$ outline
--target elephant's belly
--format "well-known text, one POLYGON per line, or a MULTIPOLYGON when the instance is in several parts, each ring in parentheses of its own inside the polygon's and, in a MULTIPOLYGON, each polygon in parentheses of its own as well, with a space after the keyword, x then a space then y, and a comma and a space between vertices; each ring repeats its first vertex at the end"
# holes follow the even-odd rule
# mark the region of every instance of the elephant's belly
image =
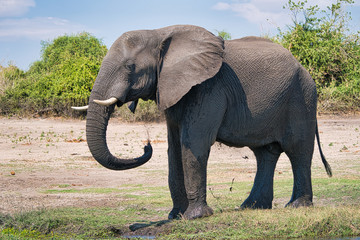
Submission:
POLYGON ((277 136, 278 134, 268 129, 259 130, 261 129, 255 129, 252 131, 243 127, 241 130, 236 130, 220 129, 217 135, 216 141, 220 142, 228 146, 235 147, 258 147, 266 145, 270 143, 278 141, 277 136))
POLYGON ((229 139, 225 140, 221 138, 217 138, 216 141, 224 144, 231 147, 239 147, 239 148, 247 146, 248 145, 244 142, 246 141, 229 141, 229 139))
POLYGON ((230 136, 218 136, 216 140, 217 141, 231 147, 242 147, 249 146, 249 142, 245 139, 239 136, 238 137, 230 136))

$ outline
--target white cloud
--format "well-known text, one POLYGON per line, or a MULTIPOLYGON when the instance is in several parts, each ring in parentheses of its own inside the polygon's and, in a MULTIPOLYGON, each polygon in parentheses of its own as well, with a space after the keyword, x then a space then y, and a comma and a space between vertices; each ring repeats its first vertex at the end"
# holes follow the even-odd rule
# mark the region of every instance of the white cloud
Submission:
POLYGON ((227 3, 222 2, 218 2, 217 4, 213 6, 213 9, 218 10, 227 10, 231 9, 231 5, 227 3))
MULTIPOLYGON (((283 6, 287 4, 289 0, 224 0, 221 2, 217 2, 212 8, 219 11, 232 11, 238 16, 242 18, 251 23, 258 25, 262 32, 268 32, 274 30, 279 27, 282 28, 287 25, 292 24, 292 16, 290 11, 286 9, 284 11, 283 6)), ((327 6, 337 2, 336 0, 308 0, 307 6, 311 6, 318 5, 319 9, 326 10, 327 6)), ((356 1, 355 6, 359 5, 360 1, 356 1)), ((299 17, 302 17, 301 12, 299 17)))
POLYGON ((289 23, 290 23, 291 19, 288 13, 281 7, 288 1, 284 0, 250 0, 246 1, 233 1, 230 3, 223 2, 219 2, 212 8, 216 10, 226 11, 230 11, 234 12, 237 16, 241 17, 247 20, 248 22, 256 24, 264 31, 270 31, 270 29, 275 29, 278 27, 282 27, 289 23))
POLYGON ((38 17, 34 18, 8 19, 0 20, 0 40, 8 40, 22 38, 34 39, 43 40, 47 40, 52 39, 58 36, 63 34, 76 33, 86 30, 83 25, 71 23, 70 21, 63 19, 51 17, 38 17))
POLYGON ((52 39, 62 34, 77 33, 86 30, 84 26, 79 24, 73 23, 65 19, 52 17, 18 18, 20 16, 24 16, 30 7, 35 7, 35 3, 34 0, 0 0, 0 41, 10 41, 22 38, 37 40, 45 40, 52 39))
POLYGON ((0 0, 0 17, 9 17, 20 16, 26 13, 30 7, 35 7, 35 4, 34 0, 0 0))

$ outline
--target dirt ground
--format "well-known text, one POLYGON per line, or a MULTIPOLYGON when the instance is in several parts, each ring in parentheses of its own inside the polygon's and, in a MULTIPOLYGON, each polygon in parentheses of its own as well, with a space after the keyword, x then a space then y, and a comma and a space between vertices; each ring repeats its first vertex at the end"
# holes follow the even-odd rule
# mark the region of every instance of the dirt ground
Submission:
MULTIPOLYGON (((0 213, 9 214, 43 208, 74 206, 116 206, 119 197, 111 194, 97 193, 83 194, 79 193, 69 194, 64 193, 48 194, 48 190, 70 187, 74 189, 103 188, 120 188, 127 184, 139 184, 155 186, 167 186, 167 136, 165 123, 138 123, 134 124, 122 123, 116 119, 111 120, 108 129, 108 142, 110 151, 114 154, 123 157, 138 156, 142 154, 144 145, 149 135, 154 149, 152 160, 138 168, 121 172, 108 170, 98 164, 92 157, 86 144, 85 121, 60 119, 30 119, 0 118, 0 213)), ((323 150, 334 172, 334 177, 344 177, 359 176, 360 166, 360 115, 355 116, 332 116, 320 117, 319 122, 320 137, 323 150)), ((212 147, 208 169, 208 183, 227 183, 233 181, 253 181, 256 170, 256 163, 253 153, 247 148, 231 148, 217 143, 212 147)), ((282 154, 276 168, 275 179, 292 178, 291 165, 286 155, 282 154)), ((318 149, 315 148, 312 168, 314 177, 325 178, 326 174, 319 155, 318 149)))

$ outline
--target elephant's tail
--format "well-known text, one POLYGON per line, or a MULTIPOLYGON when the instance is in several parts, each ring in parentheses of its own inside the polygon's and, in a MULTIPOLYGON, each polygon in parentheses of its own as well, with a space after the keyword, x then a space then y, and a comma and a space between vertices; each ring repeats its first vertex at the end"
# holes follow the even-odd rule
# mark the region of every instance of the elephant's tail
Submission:
POLYGON ((332 172, 331 168, 324 155, 322 151, 321 145, 320 143, 320 139, 318 129, 318 125, 316 121, 316 137, 318 144, 318 146, 321 158, 324 165, 327 173, 329 177, 332 177, 332 172))

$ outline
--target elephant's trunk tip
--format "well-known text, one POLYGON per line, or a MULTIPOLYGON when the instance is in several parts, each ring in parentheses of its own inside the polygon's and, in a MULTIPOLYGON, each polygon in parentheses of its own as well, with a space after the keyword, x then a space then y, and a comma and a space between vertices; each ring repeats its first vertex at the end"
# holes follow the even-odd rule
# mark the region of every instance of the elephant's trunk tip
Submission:
POLYGON ((148 145, 144 146, 144 152, 146 153, 150 151, 152 152, 151 140, 149 139, 147 139, 147 144, 148 145))

